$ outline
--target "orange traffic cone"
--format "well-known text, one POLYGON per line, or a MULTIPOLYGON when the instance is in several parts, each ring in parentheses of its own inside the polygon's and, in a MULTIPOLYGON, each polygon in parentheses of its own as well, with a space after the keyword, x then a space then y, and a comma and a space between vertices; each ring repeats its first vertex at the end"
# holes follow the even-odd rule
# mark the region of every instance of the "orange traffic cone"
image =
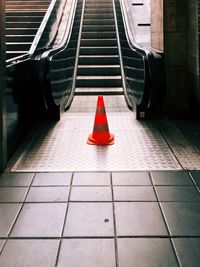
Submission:
POLYGON ((96 145, 110 145, 114 144, 114 135, 109 133, 109 129, 107 121, 106 113, 104 103, 103 96, 98 96, 98 98, 96 112, 94 123, 93 133, 89 135, 87 143, 89 144, 96 145))

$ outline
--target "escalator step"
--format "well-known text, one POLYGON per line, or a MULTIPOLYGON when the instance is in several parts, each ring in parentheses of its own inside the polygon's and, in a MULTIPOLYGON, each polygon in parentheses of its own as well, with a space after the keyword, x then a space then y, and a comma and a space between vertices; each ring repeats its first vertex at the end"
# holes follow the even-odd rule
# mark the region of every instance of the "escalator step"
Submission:
POLYGON ((118 55, 118 47, 116 46, 112 46, 114 47, 110 46, 92 47, 93 46, 86 47, 86 46, 84 47, 80 47, 80 55, 118 55))
POLYGON ((79 64, 82 65, 94 65, 98 63, 98 65, 104 65, 115 64, 119 64, 119 56, 117 55, 100 55, 92 56, 86 55, 88 56, 82 55, 80 55, 79 58, 79 64))

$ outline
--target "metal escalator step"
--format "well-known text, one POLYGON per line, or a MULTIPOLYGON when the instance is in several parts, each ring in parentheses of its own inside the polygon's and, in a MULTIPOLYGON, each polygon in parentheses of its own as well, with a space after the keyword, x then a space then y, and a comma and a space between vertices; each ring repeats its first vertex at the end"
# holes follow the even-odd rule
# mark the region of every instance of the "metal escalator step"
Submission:
POLYGON ((20 12, 18 13, 25 12, 30 12, 31 9, 31 12, 38 12, 38 9, 40 13, 41 12, 46 13, 47 9, 48 8, 43 8, 39 9, 33 8, 32 9, 27 7, 26 9, 24 8, 19 8, 21 9, 17 8, 17 10, 14 6, 13 8, 8 8, 6 9, 6 13, 9 12, 13 12, 11 13, 16 12, 20 12))
POLYGON ((93 39, 104 38, 102 39, 107 38, 116 38, 116 32, 114 31, 112 32, 82 32, 82 38, 85 39, 93 39))
POLYGON ((92 18, 99 19, 113 19, 114 17, 114 13, 106 13, 108 14, 103 13, 99 14, 91 13, 86 14, 85 12, 84 17, 84 19, 94 19, 92 18))
POLYGON ((116 46, 112 46, 114 47, 110 46, 93 47, 89 46, 91 47, 80 47, 80 55, 118 55, 118 47, 116 46))
POLYGON ((35 36, 36 35, 6 35, 6 41, 9 42, 32 42, 35 36))
POLYGON ((122 85, 121 76, 77 76, 76 81, 76 86, 79 87, 121 87, 122 85))
POLYGON ((115 25, 115 22, 113 18, 107 19, 100 19, 92 18, 90 19, 84 19, 83 24, 86 25, 115 25))
POLYGON ((87 65, 79 65, 78 68, 78 75, 111 75, 119 75, 121 74, 120 65, 87 65))
POLYGON ((111 3, 107 2, 102 3, 100 2, 96 3, 98 2, 90 2, 86 1, 85 7, 86 9, 89 8, 94 8, 96 9, 108 7, 109 8, 113 8, 113 5, 111 1, 111 3))
POLYGON ((101 13, 105 14, 109 13, 113 14, 113 8, 98 8, 100 9, 92 8, 87 8, 84 10, 84 14, 89 14, 87 13, 94 14, 101 14, 101 13))
POLYGON ((21 0, 17 0, 13 1, 15 0, 8 1, 10 0, 6 0, 6 6, 13 5, 11 6, 15 5, 19 5, 18 4, 25 6, 30 5, 30 4, 36 6, 34 5, 41 6, 47 6, 49 5, 51 1, 47 1, 43 0, 44 1, 38 0, 31 0, 31 1, 29 0, 25 2, 24 2, 21 0))
POLYGON ((30 42, 14 42, 10 43, 8 42, 7 41, 6 46, 7 51, 28 51, 32 43, 30 42))
POLYGON ((6 35, 27 35, 25 34, 30 35, 35 35, 38 29, 39 28, 30 28, 32 29, 28 28, 6 28, 6 35))
POLYGON ((105 39, 101 38, 103 39, 81 39, 81 47, 85 46, 89 47, 90 46, 117 46, 117 39, 113 38, 114 39, 105 39))
POLYGON ((18 11, 16 10, 6 10, 6 17, 9 16, 20 16, 18 17, 25 16, 44 16, 46 11, 34 10, 36 11, 32 10, 31 11, 29 10, 18 11))
POLYGON ((115 25, 83 25, 82 30, 85 32, 104 32, 115 31, 115 25))
POLYGON ((6 17, 6 21, 9 22, 20 22, 25 21, 26 23, 29 22, 41 22, 43 18, 43 16, 17 16, 7 15, 6 17))
POLYGON ((105 95, 122 95, 123 93, 123 88, 121 87, 93 87, 95 88, 89 87, 76 87, 75 91, 75 95, 100 95, 98 94, 105 95))
POLYGON ((9 28, 26 28, 24 27, 29 28, 37 28, 35 27, 39 28, 39 27, 41 23, 42 22, 20 22, 15 21, 11 22, 6 22, 6 27, 9 28))
POLYGON ((47 10, 49 6, 49 2, 48 4, 45 2, 41 1, 37 3, 38 2, 23 1, 25 2, 21 1, 13 2, 7 2, 7 0, 5 6, 7 11, 8 10, 33 10, 31 9, 36 10, 47 10))
POLYGON ((87 55, 80 55, 79 58, 79 64, 82 65, 97 65, 95 64, 102 65, 115 64, 119 64, 119 56, 117 55, 99 55, 93 56, 87 55))

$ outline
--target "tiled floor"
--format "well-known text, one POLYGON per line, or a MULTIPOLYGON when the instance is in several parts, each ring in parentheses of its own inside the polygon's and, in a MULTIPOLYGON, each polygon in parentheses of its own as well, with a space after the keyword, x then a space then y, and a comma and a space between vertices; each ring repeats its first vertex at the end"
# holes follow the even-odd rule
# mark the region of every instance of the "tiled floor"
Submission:
POLYGON ((0 267, 33 267, 37 266, 48 267, 52 266, 83 267, 179 267, 200 267, 200 188, 200 172, 196 171, 190 172, 160 171, 158 172, 136 172, 64 173, 5 173, 0 176, 0 267))

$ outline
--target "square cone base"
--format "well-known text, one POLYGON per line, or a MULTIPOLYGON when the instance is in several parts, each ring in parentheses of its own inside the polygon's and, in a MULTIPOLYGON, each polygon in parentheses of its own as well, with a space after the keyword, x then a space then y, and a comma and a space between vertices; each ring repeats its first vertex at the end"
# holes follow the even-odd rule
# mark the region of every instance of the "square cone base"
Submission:
POLYGON ((103 140, 101 141, 93 138, 93 134, 90 134, 87 141, 87 144, 94 145, 113 145, 114 143, 114 138, 115 138, 114 134, 110 134, 109 138, 107 140, 103 140))

